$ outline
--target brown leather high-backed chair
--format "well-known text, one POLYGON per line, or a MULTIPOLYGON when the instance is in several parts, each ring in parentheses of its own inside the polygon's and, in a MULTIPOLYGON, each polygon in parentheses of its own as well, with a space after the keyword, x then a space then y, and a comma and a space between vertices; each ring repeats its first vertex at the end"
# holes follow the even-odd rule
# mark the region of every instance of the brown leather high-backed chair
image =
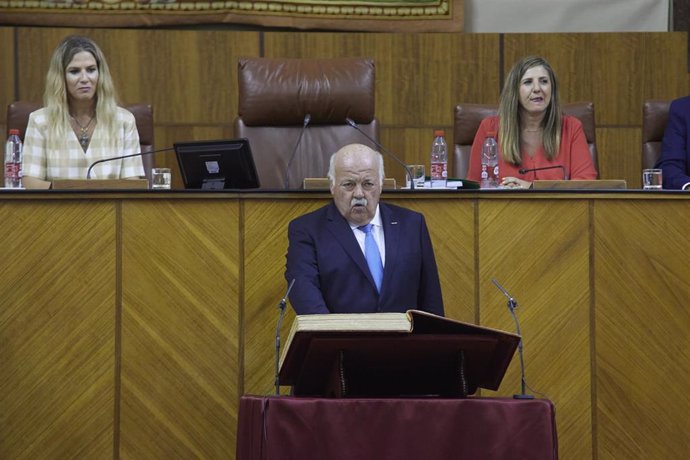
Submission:
POLYGON ((642 130, 642 169, 653 168, 660 157, 662 141, 667 123, 671 100, 646 100, 643 105, 642 130))
MULTIPOLYGON (((480 123, 485 117, 498 115, 498 106, 485 104, 460 104, 455 107, 454 130, 453 140, 454 144, 454 177, 465 178, 467 174, 472 144, 480 123)), ((583 125, 583 129, 597 174, 599 170, 596 143, 596 137, 594 107, 592 102, 578 102, 563 105, 563 112, 567 115, 573 116, 579 119, 583 125)))
POLYGON ((234 124, 234 136, 249 140, 262 189, 297 189, 302 187, 303 179, 311 177, 319 178, 326 177, 331 155, 343 146, 352 143, 360 143, 376 148, 364 135, 346 123, 345 119, 350 118, 365 132, 378 142, 378 123, 375 117, 375 68, 373 60, 363 58, 286 59, 249 58, 238 61, 239 103, 238 116, 234 124), (312 118, 304 132, 298 146, 295 150, 307 113, 312 118))
MULTIPOLYGON (((151 104, 140 103, 123 106, 133 114, 135 118, 140 141, 141 153, 154 151, 154 135, 153 110, 151 104)), ((42 104, 31 101, 17 101, 8 105, 7 110, 7 130, 14 129, 19 129, 22 140, 26 131, 30 113, 42 107, 42 104)), ((142 159, 146 177, 150 178, 151 169, 155 166, 155 155, 143 155, 142 159)))

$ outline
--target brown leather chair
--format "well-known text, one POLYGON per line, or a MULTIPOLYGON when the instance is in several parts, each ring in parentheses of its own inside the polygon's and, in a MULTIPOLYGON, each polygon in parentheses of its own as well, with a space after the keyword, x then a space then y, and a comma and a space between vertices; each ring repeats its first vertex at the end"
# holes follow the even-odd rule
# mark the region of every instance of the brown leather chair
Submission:
MULTIPOLYGON (((154 135, 153 110, 151 104, 140 103, 123 106, 135 116, 136 123, 140 141, 141 152, 152 152, 154 149, 154 135)), ((7 112, 7 130, 14 129, 19 129, 22 140, 26 131, 30 113, 42 107, 42 104, 30 101, 17 101, 8 105, 7 112)), ((155 166, 155 155, 143 155, 142 159, 147 179, 150 178, 151 169, 155 166)))
POLYGON ((643 105, 642 130, 642 169, 653 168, 660 156, 661 152, 661 146, 668 119, 668 116, 671 100, 646 100, 643 105))
MULTIPOLYGON (((454 140, 454 177, 465 178, 467 174, 472 144, 480 123, 485 117, 498 115, 498 106, 485 104, 458 104, 455 109, 453 142, 454 140)), ((596 138, 594 107, 592 102, 578 102, 563 105, 563 112, 568 115, 576 117, 581 121, 595 168, 599 172, 596 138)))
POLYGON ((238 117, 234 124, 235 137, 249 139, 262 189, 297 189, 302 187, 304 177, 322 178, 327 175, 330 156, 342 146, 352 143, 361 143, 376 148, 364 135, 346 123, 345 119, 350 118, 365 132, 378 142, 378 123, 374 116, 375 108, 375 68, 373 60, 362 58, 289 59, 248 58, 239 60, 238 67, 239 97, 238 117), (303 134, 297 150, 294 150, 304 125, 305 114, 311 115, 311 120, 303 134))

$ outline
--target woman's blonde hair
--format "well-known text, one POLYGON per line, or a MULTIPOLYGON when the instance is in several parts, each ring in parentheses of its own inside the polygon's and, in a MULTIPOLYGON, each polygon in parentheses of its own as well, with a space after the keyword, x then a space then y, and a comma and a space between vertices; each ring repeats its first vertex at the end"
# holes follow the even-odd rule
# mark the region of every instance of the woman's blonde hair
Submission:
POLYGON ((46 83, 44 95, 44 105, 47 111, 48 129, 47 147, 59 148, 64 142, 70 122, 68 95, 66 84, 66 69, 76 54, 83 52, 89 52, 96 61, 99 75, 96 87, 95 102, 95 115, 98 122, 105 131, 110 142, 117 140, 116 115, 118 102, 116 92, 107 62, 102 52, 95 42, 86 36, 72 35, 64 38, 54 51, 50 63, 46 78, 46 83))
POLYGON ((500 121, 498 136, 503 158, 507 162, 517 165, 521 165, 520 132, 520 111, 519 90, 522 78, 527 71, 533 67, 542 66, 548 73, 551 84, 551 98, 542 121, 543 132, 542 139, 545 155, 550 161, 557 156, 560 146, 562 116, 558 93, 558 86, 556 76, 551 66, 544 58, 537 56, 528 56, 516 63, 510 71, 506 79, 501 94, 499 108, 499 117, 500 121))

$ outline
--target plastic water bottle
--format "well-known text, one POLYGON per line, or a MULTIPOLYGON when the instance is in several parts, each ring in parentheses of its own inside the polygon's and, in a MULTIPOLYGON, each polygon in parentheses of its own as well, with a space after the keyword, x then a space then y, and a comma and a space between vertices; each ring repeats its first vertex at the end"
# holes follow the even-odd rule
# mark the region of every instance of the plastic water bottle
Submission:
POLYGON ((495 132, 488 132, 488 134, 484 141, 482 148, 481 167, 482 165, 480 187, 483 188, 497 188, 499 184, 498 148, 497 142, 495 136, 495 132))
POLYGON ((430 163, 431 167, 430 175, 432 188, 446 188, 447 182, 447 166, 448 162, 447 145, 445 139, 445 134, 443 130, 436 130, 434 133, 435 138, 432 145, 431 154, 431 159, 430 163))
POLYGON ((22 173, 23 149, 22 142, 19 136, 19 129, 11 129, 6 144, 5 152, 4 175, 6 188, 22 188, 22 181, 23 171, 22 173))

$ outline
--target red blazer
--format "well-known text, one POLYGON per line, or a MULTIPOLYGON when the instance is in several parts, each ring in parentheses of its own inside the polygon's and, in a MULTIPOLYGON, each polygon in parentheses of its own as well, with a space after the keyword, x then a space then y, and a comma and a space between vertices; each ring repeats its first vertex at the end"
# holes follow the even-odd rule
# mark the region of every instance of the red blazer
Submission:
MULTIPOLYGON (((543 148, 539 148, 532 157, 523 152, 521 156, 523 164, 517 165, 503 161, 499 146, 499 178, 510 176, 529 181, 540 180, 563 180, 563 170, 559 168, 521 174, 517 171, 522 168, 529 169, 559 165, 564 167, 569 179, 584 180, 597 179, 597 173, 594 167, 582 126, 581 122, 576 118, 571 116, 563 116, 560 148, 558 154, 553 161, 547 160, 543 148)), ((472 146, 467 179, 479 182, 481 174, 481 155, 482 145, 488 133, 492 130, 498 136, 499 120, 497 116, 487 118, 482 121, 476 134, 472 146)))

